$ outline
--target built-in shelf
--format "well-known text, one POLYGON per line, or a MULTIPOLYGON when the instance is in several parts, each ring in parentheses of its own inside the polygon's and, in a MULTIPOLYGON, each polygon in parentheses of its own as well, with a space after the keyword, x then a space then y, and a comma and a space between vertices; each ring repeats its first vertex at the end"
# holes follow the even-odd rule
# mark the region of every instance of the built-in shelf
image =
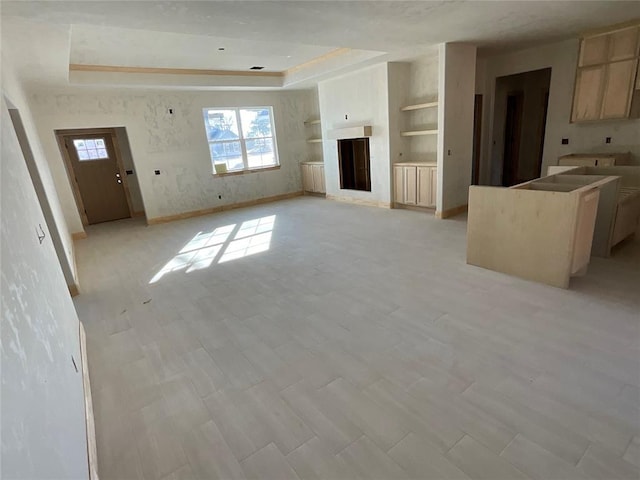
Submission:
POLYGON ((400 132, 400 135, 404 137, 416 136, 431 135, 437 135, 438 132, 437 129, 432 129, 430 130, 426 130, 408 131, 400 132))
POLYGON ((409 111, 423 109, 429 108, 436 107, 438 106, 438 102, 428 102, 430 103, 426 103, 411 105, 406 106, 401 108, 401 111, 409 111))
POLYGON ((310 126, 311 125, 317 125, 321 123, 321 120, 319 119, 310 119, 306 121, 305 120, 304 125, 310 126))
POLYGON ((322 142, 322 138, 317 137, 315 138, 311 138, 307 139, 307 143, 320 143, 322 142))

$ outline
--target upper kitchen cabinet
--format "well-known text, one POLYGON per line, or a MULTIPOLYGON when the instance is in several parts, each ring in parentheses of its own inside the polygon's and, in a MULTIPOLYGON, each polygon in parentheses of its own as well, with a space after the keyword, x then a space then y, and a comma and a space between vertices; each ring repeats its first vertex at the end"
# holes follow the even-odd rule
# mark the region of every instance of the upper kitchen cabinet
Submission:
POLYGON ((586 36, 581 39, 574 91, 571 122, 580 122, 631 118, 631 106, 634 95, 640 98, 640 92, 637 88, 636 79, 638 68, 638 59, 640 44, 640 26, 634 25, 602 33, 586 36))

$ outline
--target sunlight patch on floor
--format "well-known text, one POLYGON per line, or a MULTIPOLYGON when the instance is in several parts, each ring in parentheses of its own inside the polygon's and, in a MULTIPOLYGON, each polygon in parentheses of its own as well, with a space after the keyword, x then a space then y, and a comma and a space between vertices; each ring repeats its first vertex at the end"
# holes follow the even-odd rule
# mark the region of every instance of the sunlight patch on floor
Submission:
POLYGON ((150 280, 150 284, 155 283, 168 273, 183 270, 187 273, 198 270, 209 268, 217 259, 217 263, 223 263, 252 255, 269 250, 276 214, 246 221, 239 226, 232 224, 217 228, 211 232, 200 232, 195 236, 150 280))

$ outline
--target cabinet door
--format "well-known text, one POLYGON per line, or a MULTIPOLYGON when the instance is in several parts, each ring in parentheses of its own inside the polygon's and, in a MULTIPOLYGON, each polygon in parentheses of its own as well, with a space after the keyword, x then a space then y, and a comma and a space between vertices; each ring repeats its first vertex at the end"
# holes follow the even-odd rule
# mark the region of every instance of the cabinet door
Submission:
POLYGON ((404 203, 410 205, 416 205, 417 201, 417 167, 413 166, 404 166, 404 190, 405 188, 404 203))
POLYGON ((401 166, 394 166, 394 202, 400 204, 404 204, 404 168, 401 166))
POLYGON ((583 39, 580 46, 579 65, 580 67, 605 63, 608 58, 608 49, 609 35, 605 34, 602 34, 597 36, 589 37, 583 39))
POLYGON ((417 206, 430 207, 431 205, 431 175, 432 167, 417 167, 417 206))
POLYGON ((436 208, 437 196, 437 168, 433 166, 430 170, 430 185, 431 183, 430 194, 429 207, 436 208))
POLYGON ((623 118, 628 118, 637 65, 637 60, 633 59, 611 63, 607 65, 603 96, 601 113, 600 118, 604 119, 623 118))
POLYGON ((599 119, 601 110, 603 89, 607 65, 602 65, 597 67, 579 68, 577 72, 571 120, 574 122, 599 119))
POLYGON ((311 165, 301 165, 302 171, 302 176, 303 190, 311 192, 313 191, 313 176, 312 172, 311 165))
POLYGON ((634 58, 633 57, 637 56, 638 48, 638 27, 633 27, 615 32, 609 35, 609 61, 615 61, 634 58))
POLYGON ((325 193, 324 176, 324 167, 321 165, 312 165, 312 175, 313 191, 317 193, 325 193))

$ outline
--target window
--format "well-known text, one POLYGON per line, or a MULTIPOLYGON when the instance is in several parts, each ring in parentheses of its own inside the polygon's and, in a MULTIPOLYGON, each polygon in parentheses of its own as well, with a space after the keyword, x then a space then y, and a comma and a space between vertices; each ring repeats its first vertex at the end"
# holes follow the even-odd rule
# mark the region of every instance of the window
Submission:
POLYGON ((76 139, 72 141, 76 150, 79 161, 83 161, 105 159, 109 159, 104 138, 96 138, 92 139, 76 139))
POLYGON ((228 171, 236 171, 256 169, 278 165, 278 161, 272 107, 252 107, 248 108, 229 108, 219 109, 207 108, 203 109, 205 128, 215 174, 215 164, 225 164, 228 171))

